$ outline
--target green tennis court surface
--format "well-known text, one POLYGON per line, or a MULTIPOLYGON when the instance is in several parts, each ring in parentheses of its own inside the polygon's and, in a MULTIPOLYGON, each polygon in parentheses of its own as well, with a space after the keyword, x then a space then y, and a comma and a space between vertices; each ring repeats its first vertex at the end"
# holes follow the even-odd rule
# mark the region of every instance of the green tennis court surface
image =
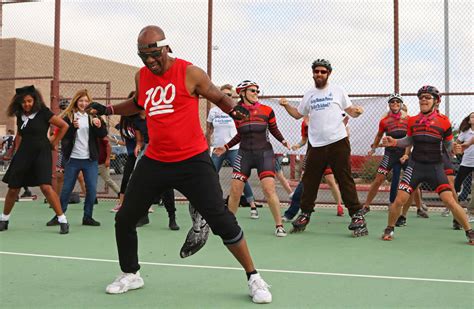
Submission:
MULTIPOLYGON (((105 295, 105 286, 114 280, 119 273, 113 226, 112 202, 101 202, 95 209, 94 218, 103 223, 101 227, 81 226, 82 206, 72 204, 67 214, 71 226, 69 235, 58 235, 58 227, 45 227, 53 212, 38 201, 18 203, 13 211, 8 232, 0 232, 0 308, 252 308, 256 308, 248 296, 245 274, 217 237, 212 235, 204 248, 194 256, 186 259, 179 258, 179 250, 191 223, 186 204, 178 204, 177 216, 181 231, 168 231, 166 210, 158 206, 150 218, 152 223, 139 229, 139 254, 142 265, 141 273, 145 283, 144 288, 120 295, 105 295)), ((451 230, 451 218, 442 218, 438 212, 430 212, 430 219, 417 218, 413 212, 408 213, 408 226, 396 229, 394 242, 384 242, 379 239, 386 224, 386 210, 374 211, 368 214, 369 236, 357 239, 351 237, 347 225, 349 221, 347 214, 342 218, 335 216, 335 209, 319 209, 305 232, 281 238, 273 237, 273 221, 267 208, 260 209, 260 220, 249 219, 249 208, 240 208, 238 215, 257 268, 272 287, 273 303, 265 306, 277 308, 474 308, 474 246, 468 246, 463 231, 451 230)))

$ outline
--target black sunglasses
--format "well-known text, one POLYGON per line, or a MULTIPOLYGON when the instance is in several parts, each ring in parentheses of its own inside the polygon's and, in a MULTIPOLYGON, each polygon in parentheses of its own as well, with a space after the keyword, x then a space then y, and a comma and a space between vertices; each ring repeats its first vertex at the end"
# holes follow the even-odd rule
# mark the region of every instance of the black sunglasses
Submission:
POLYGON ((316 74, 320 74, 318 73, 323 74, 328 74, 328 71, 326 70, 314 70, 312 71, 316 74))
POLYGON ((161 57, 163 53, 163 48, 162 48, 159 50, 148 53, 140 52, 137 53, 139 57, 140 57, 142 61, 146 61, 148 58, 148 57, 157 58, 161 57))
POLYGON ((260 90, 256 89, 246 89, 249 91, 253 93, 255 93, 259 94, 260 92, 260 90))

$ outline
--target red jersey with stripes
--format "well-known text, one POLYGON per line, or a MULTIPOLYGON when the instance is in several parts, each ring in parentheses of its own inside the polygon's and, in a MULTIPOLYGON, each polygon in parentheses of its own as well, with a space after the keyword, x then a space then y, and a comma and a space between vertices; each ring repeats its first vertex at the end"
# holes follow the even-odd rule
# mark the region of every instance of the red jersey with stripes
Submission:
MULTIPOLYGON (((400 113, 395 114, 390 111, 385 117, 380 120, 379 124, 379 128, 378 132, 381 134, 385 134, 386 136, 390 136, 396 139, 404 138, 407 135, 408 117, 402 118, 400 113)), ((398 153, 403 153, 405 149, 396 147, 387 147, 385 152, 393 153, 391 152, 398 153)))
POLYGON ((138 100, 138 105, 143 107, 146 112, 147 125, 149 137, 149 144, 144 155, 156 160, 166 162, 176 162, 185 160, 205 151, 208 147, 206 140, 201 128, 199 117, 199 101, 197 97, 191 96, 186 88, 186 68, 192 63, 176 58, 170 68, 161 76, 155 75, 146 67, 141 68, 140 73, 138 100))
POLYGON ((250 111, 250 117, 245 120, 235 120, 237 130, 237 134, 233 139, 226 144, 230 148, 239 143, 240 143, 240 149, 245 150, 268 150, 273 148, 269 140, 268 131, 279 141, 283 142, 284 139, 277 126, 275 114, 271 107, 257 103, 255 105, 251 106, 239 102, 240 105, 250 111))
POLYGON ((408 119, 408 127, 407 136, 412 137, 413 141, 413 146, 412 157, 414 161, 425 163, 438 163, 442 162, 442 155, 443 141, 451 141, 453 138, 451 123, 447 117, 436 112, 434 112, 427 116, 426 116, 421 113, 408 119))

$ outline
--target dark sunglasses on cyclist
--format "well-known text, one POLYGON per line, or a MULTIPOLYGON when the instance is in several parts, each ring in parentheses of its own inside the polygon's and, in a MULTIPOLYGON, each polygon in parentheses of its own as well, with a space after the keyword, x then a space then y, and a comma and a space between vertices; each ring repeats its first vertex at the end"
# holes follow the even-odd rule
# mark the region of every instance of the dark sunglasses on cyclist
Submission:
POLYGON ((312 71, 316 74, 328 74, 328 71, 326 70, 314 70, 312 71))
POLYGON ((260 90, 256 89, 252 89, 254 88, 250 89, 246 89, 249 91, 253 93, 255 93, 259 94, 260 92, 260 90))
POLYGON ((434 97, 430 95, 421 95, 419 98, 419 100, 429 100, 434 99, 434 97))
POLYGON ((142 61, 145 61, 149 58, 147 57, 157 58, 161 57, 161 56, 163 53, 163 48, 162 48, 159 50, 148 53, 140 52, 137 53, 139 57, 140 57, 142 61))

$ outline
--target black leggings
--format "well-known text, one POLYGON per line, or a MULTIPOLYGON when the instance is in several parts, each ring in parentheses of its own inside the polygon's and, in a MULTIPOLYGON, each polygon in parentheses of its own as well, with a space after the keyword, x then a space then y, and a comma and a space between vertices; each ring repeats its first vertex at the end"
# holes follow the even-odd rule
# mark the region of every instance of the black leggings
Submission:
POLYGON ((169 217, 174 217, 175 215, 176 210, 175 205, 175 199, 174 190, 172 189, 168 189, 161 194, 161 198, 163 203, 165 207, 169 217))
POLYGON ((220 236, 226 245, 237 244, 243 237, 243 233, 234 215, 225 207, 218 175, 206 150, 202 153, 183 161, 170 163, 157 161, 144 156, 140 159, 132 175, 126 191, 123 204, 115 218, 115 231, 121 270, 126 273, 135 272, 140 269, 137 252, 138 248, 138 241, 136 225, 140 218, 146 214, 155 197, 165 191, 173 188, 181 192, 208 223, 213 233, 220 236))
POLYGON ((460 192, 462 184, 467 176, 473 171, 474 171, 474 167, 469 167, 461 165, 459 168, 458 172, 455 179, 455 188, 456 192, 460 192))
POLYGON ((129 180, 134 168, 136 160, 136 156, 133 154, 129 154, 126 159, 126 162, 124 167, 122 180, 121 182, 120 193, 123 194, 125 193, 129 180))

